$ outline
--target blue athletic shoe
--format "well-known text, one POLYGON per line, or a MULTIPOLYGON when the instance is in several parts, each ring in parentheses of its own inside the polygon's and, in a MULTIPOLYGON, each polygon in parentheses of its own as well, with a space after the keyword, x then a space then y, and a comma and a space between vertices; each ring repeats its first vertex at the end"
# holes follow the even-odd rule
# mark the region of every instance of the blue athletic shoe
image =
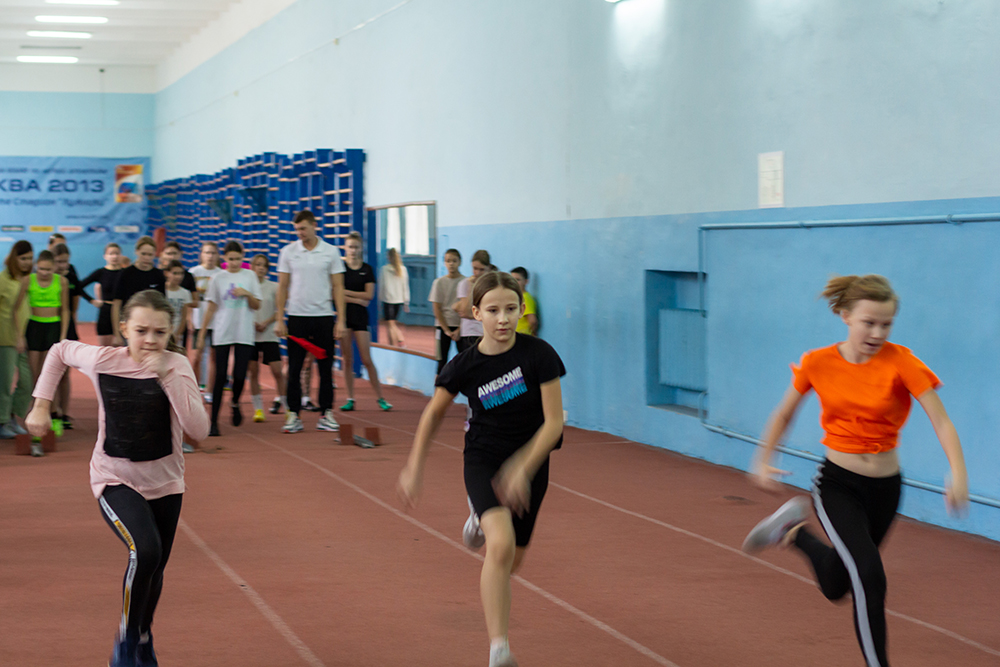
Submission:
POLYGON ((151 634, 148 641, 144 643, 140 641, 136 649, 136 659, 135 664, 139 667, 158 667, 158 662, 156 658, 151 634))
POLYGON ((139 667, 136 658, 136 645, 134 641, 131 642, 127 641, 116 641, 112 655, 108 663, 108 667, 139 667))

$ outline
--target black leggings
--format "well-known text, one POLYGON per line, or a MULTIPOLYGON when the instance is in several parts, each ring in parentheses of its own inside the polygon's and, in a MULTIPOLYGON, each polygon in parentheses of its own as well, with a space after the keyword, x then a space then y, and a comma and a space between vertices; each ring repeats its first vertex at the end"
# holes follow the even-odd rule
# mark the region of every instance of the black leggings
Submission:
POLYGON ((115 533, 129 547, 129 559, 123 585, 123 608, 119 633, 120 639, 138 642, 140 635, 150 632, 154 612, 162 590, 164 570, 172 548, 182 503, 182 494, 175 494, 148 501, 135 490, 123 485, 106 486, 99 501, 102 514, 115 533))
POLYGON ((227 378, 229 364, 230 348, 233 349, 234 362, 233 367, 231 403, 234 407, 238 405, 247 374, 248 364, 257 349, 254 345, 234 344, 213 346, 213 351, 215 355, 216 370, 212 396, 213 396, 211 415, 211 420, 213 424, 217 423, 219 412, 221 408, 222 398, 227 378))
MULTIPOLYGON (((316 359, 320 380, 318 401, 322 412, 332 408, 334 400, 332 369, 334 346, 334 316, 313 317, 297 316, 289 316, 287 328, 288 335, 304 339, 316 345, 328 353, 325 359, 316 359)), ((290 412, 298 412, 301 408, 302 389, 300 375, 307 351, 297 343, 289 339, 287 343, 288 366, 287 385, 287 403, 290 412)))
POLYGON ((901 478, 899 474, 885 478, 870 478, 847 470, 826 460, 821 466, 815 480, 813 496, 816 513, 833 546, 829 547, 804 528, 797 533, 795 544, 809 559, 823 594, 832 601, 841 599, 848 591, 852 591, 855 628, 868 667, 887 667, 885 604, 887 584, 879 549, 896 515, 901 493, 901 478))
POLYGON ((438 327, 437 331, 438 345, 437 374, 441 373, 448 360, 448 356, 450 352, 451 344, 454 340, 449 336, 448 336, 442 328, 438 327))

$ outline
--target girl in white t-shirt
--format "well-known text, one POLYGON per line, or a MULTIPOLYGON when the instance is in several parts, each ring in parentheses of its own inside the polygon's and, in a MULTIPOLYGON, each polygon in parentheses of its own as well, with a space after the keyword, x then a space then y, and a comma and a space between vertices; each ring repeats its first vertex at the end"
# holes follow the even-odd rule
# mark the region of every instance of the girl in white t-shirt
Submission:
MULTIPOLYGON (((205 298, 210 284, 213 277, 223 271, 219 266, 219 253, 217 245, 213 242, 202 242, 200 253, 200 264, 189 271, 195 277, 196 287, 196 306, 192 311, 193 328, 195 332, 200 331, 207 304, 205 298)), ((192 363, 196 378, 202 390, 213 386, 215 371, 215 364, 213 355, 207 354, 207 369, 203 369, 202 352, 196 349, 192 363)), ((208 347, 212 346, 212 332, 209 328, 207 340, 208 347)), ((212 394, 205 394, 206 399, 210 399, 212 394)))
POLYGON ((208 304, 196 348, 200 351, 204 349, 208 330, 212 330, 212 346, 217 370, 213 387, 210 436, 219 436, 218 416, 226 380, 226 370, 229 366, 230 349, 233 351, 232 402, 232 425, 239 426, 242 422, 242 414, 239 407, 239 402, 246 376, 248 364, 255 350, 255 328, 254 311, 260 307, 261 291, 257 277, 252 271, 242 268, 244 253, 242 245, 236 241, 228 241, 224 254, 228 269, 212 277, 206 296, 208 304))
POLYGON ((253 271, 258 278, 261 291, 261 307, 255 311, 255 350, 249 364, 249 375, 255 422, 265 421, 259 376, 259 361, 263 356, 263 363, 269 367, 275 382, 276 394, 270 410, 271 414, 277 414, 286 407, 285 386, 279 340, 274 330, 277 317, 276 305, 277 283, 268 280, 270 265, 266 254, 258 254, 253 257, 252 264, 253 271))
POLYGON ((171 260, 164 270, 166 282, 166 296, 168 301, 173 309, 172 323, 171 323, 174 339, 182 348, 186 349, 186 338, 189 310, 195 303, 190 291, 180 286, 185 274, 185 268, 179 260, 171 260))
POLYGON ((473 275, 458 285, 456 295, 458 299, 451 308, 461 316, 460 331, 460 337, 457 342, 457 346, 460 353, 477 343, 483 332, 482 324, 473 317, 471 300, 471 296, 476 279, 491 269, 490 253, 482 249, 476 251, 472 257, 471 263, 473 275))

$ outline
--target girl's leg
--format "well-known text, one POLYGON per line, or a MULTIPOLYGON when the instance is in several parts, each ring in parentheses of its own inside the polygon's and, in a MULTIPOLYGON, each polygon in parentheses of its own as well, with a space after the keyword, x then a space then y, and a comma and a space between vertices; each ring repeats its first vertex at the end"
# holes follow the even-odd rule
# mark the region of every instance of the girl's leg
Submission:
POLYGON ((259 382, 259 363, 258 359, 251 359, 248 365, 247 370, 250 386, 252 396, 257 396, 261 395, 261 388, 259 382))
POLYGON ((342 370, 344 375, 347 394, 347 399, 349 403, 354 400, 353 345, 352 339, 355 332, 349 329, 340 340, 342 370))
POLYGON ((18 416, 24 419, 27 415, 31 406, 33 385, 32 376, 27 353, 22 353, 17 355, 17 371, 18 375, 17 384, 13 395, 12 416, 18 416))
POLYGON ((156 511, 138 492, 124 485, 113 485, 106 487, 99 501, 100 508, 106 521, 115 533, 129 547, 129 561, 123 585, 123 607, 119 631, 119 641, 124 641, 133 646, 137 645, 143 624, 148 629, 162 586, 162 574, 173 538, 181 506, 181 494, 158 499, 156 511))
POLYGON ((510 577, 515 560, 515 534, 510 511, 503 507, 495 507, 484 512, 480 519, 480 525, 486 538, 486 552, 480 580, 481 596, 487 629, 491 642, 503 641, 507 638, 511 601, 510 577))
POLYGON ((282 363, 279 359, 278 361, 273 361, 268 364, 273 378, 275 382, 276 394, 276 398, 283 401, 286 395, 285 379, 282 367, 282 363))
POLYGON ((390 336, 390 344, 396 346, 404 347, 404 340, 400 329, 396 320, 390 320, 388 325, 390 336))
POLYGON ((293 409, 297 411, 301 408, 301 400, 304 399, 311 402, 311 385, 312 371, 314 364, 314 358, 311 353, 307 353, 302 364, 299 377, 301 389, 299 395, 300 399, 300 403, 296 403, 293 409))
MULTIPOLYGON (((226 379, 225 373, 215 373, 212 395, 211 423, 217 425, 226 379)), ((229 345, 212 346, 212 353, 211 357, 215 359, 215 367, 224 369, 228 367, 229 354, 231 346, 229 345)))
POLYGON ((70 374, 70 370, 68 367, 61 378, 58 388, 59 406, 58 414, 61 416, 65 416, 69 411, 70 394, 71 390, 70 374))
POLYGON ((437 330, 438 356, 437 365, 437 374, 440 374, 444 367, 447 363, 452 341, 452 338, 445 333, 439 326, 437 330))
POLYGON ((235 413, 239 408, 239 403, 243 388, 245 383, 248 365, 255 350, 255 346, 242 344, 237 344, 233 346, 233 362, 232 393, 231 402, 235 413))
POLYGON ((37 384, 37 380, 40 374, 41 369, 44 362, 45 352, 34 350, 30 350, 28 354, 33 386, 37 384))
POLYGON ((360 358, 368 373, 370 382, 379 400, 384 401, 382 390, 379 380, 377 370, 371 358, 370 349, 370 333, 367 331, 357 331, 353 333, 358 346, 360 358))

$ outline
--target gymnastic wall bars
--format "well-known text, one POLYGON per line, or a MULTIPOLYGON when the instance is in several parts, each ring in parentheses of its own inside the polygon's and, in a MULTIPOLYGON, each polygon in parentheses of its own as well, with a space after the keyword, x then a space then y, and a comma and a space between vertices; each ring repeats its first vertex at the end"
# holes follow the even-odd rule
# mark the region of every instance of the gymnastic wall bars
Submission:
MULTIPOLYGON (((723 230, 778 229, 846 227, 870 227, 887 226, 982 223, 1000 222, 1000 212, 999 213, 969 214, 829 220, 812 220, 773 222, 727 223, 709 223, 699 226, 698 254, 699 306, 702 316, 707 318, 705 291, 705 268, 707 261, 707 234, 711 231, 723 230)), ((700 423, 709 431, 762 447, 764 443, 760 439, 708 422, 706 413, 702 407, 702 402, 708 391, 700 394, 698 411, 700 423)), ((780 445, 776 449, 781 453, 816 462, 823 462, 823 457, 807 451, 790 448, 780 445)), ((945 494, 945 487, 903 477, 902 483, 908 486, 941 494, 945 494)), ((1000 509, 1000 499, 970 493, 969 498, 971 502, 1000 509)))

